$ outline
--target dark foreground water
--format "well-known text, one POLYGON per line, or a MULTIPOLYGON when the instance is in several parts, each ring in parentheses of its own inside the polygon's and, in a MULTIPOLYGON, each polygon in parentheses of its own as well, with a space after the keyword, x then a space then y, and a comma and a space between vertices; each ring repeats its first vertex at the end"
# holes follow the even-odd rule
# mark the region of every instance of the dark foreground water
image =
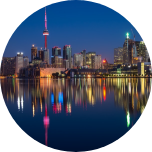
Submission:
POLYGON ((136 122, 145 108, 149 95, 151 87, 150 86, 152 80, 148 78, 111 78, 103 79, 99 78, 77 79, 49 79, 46 78, 42 79, 2 79, 1 82, 2 91, 4 99, 10 113, 19 126, 30 136, 41 143, 56 149, 68 151, 84 151, 96 149, 107 145, 115 141, 127 132, 136 122))

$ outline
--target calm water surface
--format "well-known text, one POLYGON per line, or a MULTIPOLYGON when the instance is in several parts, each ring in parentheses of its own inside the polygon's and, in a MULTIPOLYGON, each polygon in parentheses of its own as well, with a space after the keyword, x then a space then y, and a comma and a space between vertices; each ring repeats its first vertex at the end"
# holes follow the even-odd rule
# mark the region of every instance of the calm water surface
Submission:
POLYGON ((77 79, 51 79, 43 78, 41 79, 1 79, 1 86, 4 99, 9 111, 16 122, 26 133, 39 142, 48 146, 56 149, 68 151, 75 151, 84 150, 84 151, 96 149, 107 145, 116 140, 126 133, 136 122, 142 113, 146 105, 150 93, 152 80, 148 78, 111 78, 103 79, 99 78, 77 79))

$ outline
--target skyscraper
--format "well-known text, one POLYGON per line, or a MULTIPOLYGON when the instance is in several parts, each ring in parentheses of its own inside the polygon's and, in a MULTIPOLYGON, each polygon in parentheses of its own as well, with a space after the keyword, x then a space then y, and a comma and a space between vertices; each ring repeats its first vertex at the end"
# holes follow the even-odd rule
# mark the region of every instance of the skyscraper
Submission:
POLYGON ((43 61, 44 59, 44 51, 43 50, 39 50, 38 53, 38 57, 41 58, 39 59, 43 61))
POLYGON ((72 50, 71 45, 65 45, 63 48, 63 58, 64 60, 68 60, 69 62, 69 68, 71 68, 72 67, 71 62, 71 58, 72 50))
POLYGON ((94 60, 93 62, 94 58, 93 56, 97 55, 96 54, 95 52, 89 52, 87 53, 86 54, 86 65, 90 67, 89 68, 93 69, 91 68, 93 68, 93 64, 94 60))
POLYGON ((122 64, 123 64, 123 48, 121 47, 117 47, 119 48, 115 48, 114 51, 114 63, 115 65, 122 64))
POLYGON ((148 62, 149 54, 146 47, 145 43, 142 41, 140 41, 139 45, 138 56, 141 57, 142 57, 142 61, 144 62, 148 62))
POLYGON ((15 73, 16 62, 16 58, 14 57, 3 57, 1 67, 1 74, 5 76, 12 75, 16 74, 15 73))
POLYGON ((22 52, 18 52, 16 58, 16 65, 15 72, 18 76, 19 75, 20 69, 23 68, 24 64, 23 66, 23 53, 22 52))
POLYGON ((83 66, 83 54, 79 53, 75 53, 74 56, 73 60, 74 58, 74 67, 81 66, 83 66))
POLYGON ((64 67, 63 62, 63 57, 61 56, 52 56, 51 60, 52 64, 52 67, 57 68, 63 68, 64 67))
POLYGON ((61 56, 61 48, 57 47, 59 46, 54 46, 52 49, 52 56, 61 56))
POLYGON ((96 55, 95 58, 95 64, 94 69, 98 69, 101 68, 101 55, 96 55))
POLYGON ((83 66, 86 66, 86 50, 84 50, 81 52, 83 55, 83 66))
POLYGON ((46 62, 49 66, 49 49, 43 51, 44 55, 44 62, 46 62))
POLYGON ((23 67, 25 68, 29 66, 29 59, 26 55, 24 58, 23 56, 23 67))
POLYGON ((31 51, 31 63, 33 59, 37 57, 37 47, 36 47, 33 45, 32 44, 31 51))
POLYGON ((127 38, 126 38, 124 43, 123 46, 123 62, 126 64, 133 64, 134 54, 134 41, 130 39, 129 40, 129 36, 127 32, 127 38))

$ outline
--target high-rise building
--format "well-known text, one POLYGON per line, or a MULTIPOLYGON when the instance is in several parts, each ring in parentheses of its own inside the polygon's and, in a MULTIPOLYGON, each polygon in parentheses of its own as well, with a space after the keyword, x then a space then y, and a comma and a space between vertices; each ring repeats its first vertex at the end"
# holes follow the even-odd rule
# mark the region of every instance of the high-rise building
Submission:
POLYGON ((73 58, 74 62, 73 65, 75 67, 79 66, 83 66, 83 54, 79 53, 75 53, 73 58))
POLYGON ((31 51, 31 63, 33 59, 37 57, 37 47, 36 47, 33 45, 32 44, 31 51))
POLYGON ((83 66, 86 66, 86 50, 84 50, 81 52, 83 55, 83 66))
POLYGON ((146 52, 146 58, 145 62, 150 62, 150 57, 147 49, 146 52))
POLYGON ((114 63, 115 65, 122 64, 123 64, 123 48, 121 47, 117 47, 119 48, 115 48, 114 51, 114 63))
POLYGON ((23 68, 24 64, 23 66, 23 53, 22 52, 18 52, 16 58, 16 65, 15 72, 18 76, 19 75, 20 69, 23 68))
POLYGON ((64 59, 63 62, 64 68, 67 69, 69 68, 69 60, 64 59))
POLYGON ((129 38, 128 34, 127 33, 127 38, 126 38, 124 43, 123 46, 123 63, 128 64, 133 64, 134 52, 134 41, 130 39, 129 38))
POLYGON ((95 59, 94 69, 98 69, 101 68, 101 55, 97 55, 96 54, 95 59))
POLYGON ((142 61, 144 62, 148 62, 148 58, 149 56, 145 43, 142 41, 140 41, 139 45, 138 56, 141 57, 142 57, 142 61))
POLYGON ((89 52, 87 53, 86 54, 86 64, 88 67, 92 69, 93 68, 93 64, 94 60, 93 62, 94 58, 93 56, 97 55, 96 54, 95 52, 89 52))
POLYGON ((91 57, 92 61, 91 60, 92 64, 92 69, 97 69, 101 68, 101 55, 96 55, 91 57))
POLYGON ((44 62, 46 62, 49 66, 49 49, 43 51, 44 55, 44 62))
POLYGON ((1 67, 1 74, 5 76, 12 75, 16 74, 15 73, 16 62, 16 58, 14 57, 3 57, 1 67))
POLYGON ((29 66, 29 59, 26 55, 24 58, 23 56, 23 67, 25 68, 29 66))
POLYGON ((72 67, 71 62, 71 58, 72 50, 71 45, 65 45, 63 48, 63 58, 64 60, 68 60, 69 62, 69 68, 71 68, 72 67))
POLYGON ((143 77, 144 75, 144 62, 138 62, 138 74, 142 75, 143 77))
POLYGON ((52 56, 51 60, 52 64, 52 67, 57 68, 63 68, 64 67, 63 62, 63 57, 61 56, 52 56))
POLYGON ((73 68, 73 57, 71 55, 71 68, 73 68))
POLYGON ((54 46, 52 49, 52 56, 61 56, 61 48, 57 47, 59 46, 54 46))
POLYGON ((38 53, 38 57, 41 58, 39 59, 43 61, 44 59, 44 51, 43 50, 39 50, 38 53))

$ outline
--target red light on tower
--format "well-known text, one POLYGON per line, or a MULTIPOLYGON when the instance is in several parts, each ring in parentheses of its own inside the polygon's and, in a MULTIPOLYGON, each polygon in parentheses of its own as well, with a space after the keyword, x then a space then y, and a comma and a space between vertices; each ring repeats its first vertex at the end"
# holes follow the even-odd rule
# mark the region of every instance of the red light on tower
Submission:
POLYGON ((106 63, 106 60, 103 60, 103 63, 106 63))

